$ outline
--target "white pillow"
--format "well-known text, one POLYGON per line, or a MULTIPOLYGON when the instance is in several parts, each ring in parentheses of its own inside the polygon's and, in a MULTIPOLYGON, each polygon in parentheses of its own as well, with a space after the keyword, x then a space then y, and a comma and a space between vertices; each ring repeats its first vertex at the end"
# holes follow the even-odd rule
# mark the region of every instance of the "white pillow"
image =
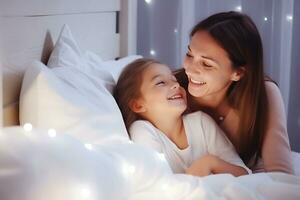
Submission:
POLYGON ((138 55, 132 55, 130 56, 129 56, 122 58, 118 60, 114 60, 106 61, 102 63, 101 67, 104 67, 101 69, 110 69, 109 71, 113 77, 113 78, 116 84, 121 73, 125 66, 137 59, 142 58, 142 56, 138 55))
POLYGON ((111 93, 116 80, 120 71, 130 62, 136 59, 137 55, 115 61, 103 62, 100 57, 90 52, 82 53, 67 26, 65 26, 62 31, 48 62, 49 69, 40 62, 35 62, 27 70, 24 77, 20 99, 20 123, 23 124, 28 122, 39 128, 54 128, 61 132, 66 132, 85 142, 94 143, 100 143, 109 138, 113 138, 129 140, 127 132, 119 109, 111 93), (119 69, 108 72, 115 67, 119 69))
POLYGON ((30 123, 35 127, 42 128, 54 128, 60 132, 65 132, 76 137, 83 142, 90 143, 100 143, 104 140, 111 139, 129 139, 118 107, 113 97, 104 85, 94 84, 92 80, 83 73, 73 68, 68 68, 64 67, 51 70, 39 62, 35 62, 29 67, 24 76, 20 98, 20 120, 21 124, 30 123))

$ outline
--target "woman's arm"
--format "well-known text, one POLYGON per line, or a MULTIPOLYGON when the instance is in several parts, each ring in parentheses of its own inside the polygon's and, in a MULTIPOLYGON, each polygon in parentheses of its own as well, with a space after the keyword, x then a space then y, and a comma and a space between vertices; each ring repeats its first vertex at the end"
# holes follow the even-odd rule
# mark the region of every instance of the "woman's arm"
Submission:
POLYGON ((283 101, 278 87, 272 82, 266 81, 266 88, 269 105, 269 116, 267 130, 264 141, 262 149, 262 158, 264 166, 264 170, 268 172, 274 171, 278 171, 285 172, 290 174, 294 174, 294 171, 290 146, 287 131, 286 119, 283 101))
POLYGON ((247 175, 248 174, 247 170, 242 167, 232 164, 221 159, 216 156, 212 155, 207 155, 195 161, 190 167, 186 169, 186 173, 191 175, 200 176, 205 176, 210 174, 214 174, 229 173, 235 176, 247 175))

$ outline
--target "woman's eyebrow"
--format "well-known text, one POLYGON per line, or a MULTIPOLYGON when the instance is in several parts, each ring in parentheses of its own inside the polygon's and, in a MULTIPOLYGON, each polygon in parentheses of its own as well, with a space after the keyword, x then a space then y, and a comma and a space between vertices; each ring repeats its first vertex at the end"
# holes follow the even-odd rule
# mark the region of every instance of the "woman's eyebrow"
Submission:
MULTIPOLYGON (((206 56, 201 56, 201 57, 212 61, 218 64, 219 65, 220 65, 218 61, 213 58, 206 56)), ((189 51, 192 52, 191 47, 190 49, 190 45, 187 46, 189 51)))
POLYGON ((210 57, 205 56, 201 56, 201 57, 212 61, 218 64, 219 66, 219 62, 216 60, 210 57))

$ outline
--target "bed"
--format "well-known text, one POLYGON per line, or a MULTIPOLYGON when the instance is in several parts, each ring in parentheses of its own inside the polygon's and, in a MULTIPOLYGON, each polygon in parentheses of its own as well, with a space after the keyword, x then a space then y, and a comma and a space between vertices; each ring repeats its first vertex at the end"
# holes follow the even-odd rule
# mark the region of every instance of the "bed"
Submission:
POLYGON ((48 1, 30 0, 26 1, 14 0, 0 1, 1 25, 1 45, 2 93, 1 120, 2 128, 0 136, 0 189, 1 199, 133 199, 141 200, 154 199, 300 199, 300 180, 299 175, 300 157, 298 153, 294 153, 297 177, 280 173, 263 173, 236 178, 228 174, 214 175, 202 178, 173 173, 162 155, 132 143, 129 139, 120 113, 111 94, 114 85, 122 68, 133 60, 140 57, 136 55, 136 38, 137 0, 92 0, 88 1, 72 0, 58 0, 48 1))

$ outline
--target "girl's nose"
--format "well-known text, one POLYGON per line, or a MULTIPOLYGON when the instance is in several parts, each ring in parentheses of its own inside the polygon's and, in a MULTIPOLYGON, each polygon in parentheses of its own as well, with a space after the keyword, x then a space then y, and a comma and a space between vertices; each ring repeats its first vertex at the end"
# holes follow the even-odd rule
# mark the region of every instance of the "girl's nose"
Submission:
POLYGON ((178 82, 174 82, 171 88, 174 89, 180 88, 179 87, 179 83, 178 82))

